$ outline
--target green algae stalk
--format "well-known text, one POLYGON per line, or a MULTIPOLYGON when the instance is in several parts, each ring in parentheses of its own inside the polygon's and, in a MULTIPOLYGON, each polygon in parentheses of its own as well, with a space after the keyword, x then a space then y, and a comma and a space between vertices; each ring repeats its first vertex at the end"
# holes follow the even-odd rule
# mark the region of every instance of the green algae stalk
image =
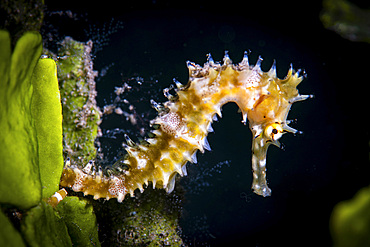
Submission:
POLYGON ((62 42, 58 54, 59 60, 57 61, 58 71, 58 76, 62 101, 64 146, 64 156, 70 158, 72 164, 83 166, 87 164, 90 160, 95 160, 97 153, 95 145, 95 140, 98 135, 101 113, 97 105, 95 98, 97 94, 95 87, 95 79, 97 72, 93 70, 93 65, 91 57, 92 41, 85 43, 73 40, 71 37, 66 37, 62 42))
POLYGON ((32 84, 34 88, 31 111, 34 117, 37 136, 39 156, 39 162, 40 176, 42 187, 42 197, 47 198, 53 195, 59 188, 59 183, 64 164, 62 155, 63 151, 62 118, 62 110, 57 75, 56 65, 53 59, 40 59, 37 64, 32 77, 32 84))

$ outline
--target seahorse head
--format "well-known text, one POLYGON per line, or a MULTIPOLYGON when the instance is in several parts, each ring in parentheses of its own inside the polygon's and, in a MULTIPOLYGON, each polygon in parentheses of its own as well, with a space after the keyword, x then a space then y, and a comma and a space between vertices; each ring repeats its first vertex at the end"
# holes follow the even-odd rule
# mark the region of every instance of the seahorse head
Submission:
POLYGON ((289 120, 287 120, 287 116, 291 107, 294 102, 304 100, 312 96, 309 95, 299 95, 296 86, 303 80, 303 76, 300 76, 300 71, 296 72, 291 67, 287 75, 283 80, 276 77, 275 62, 270 71, 261 73, 261 81, 265 81, 259 84, 262 88, 260 89, 261 95, 255 102, 253 107, 247 114, 250 128, 253 134, 252 155, 253 181, 252 189, 258 194, 264 196, 269 196, 271 192, 267 185, 266 178, 266 155, 268 146, 272 144, 281 148, 279 140, 283 134, 289 132, 296 133, 296 130, 288 126, 289 120))

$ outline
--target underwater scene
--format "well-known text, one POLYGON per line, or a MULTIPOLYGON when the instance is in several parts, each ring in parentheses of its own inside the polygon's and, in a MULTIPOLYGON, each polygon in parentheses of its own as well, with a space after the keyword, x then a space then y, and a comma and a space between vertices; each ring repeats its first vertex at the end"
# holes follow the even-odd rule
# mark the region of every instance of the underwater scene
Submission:
POLYGON ((294 1, 258 2, 218 2, 205 0, 180 2, 163 0, 92 3, 88 1, 6 1, 0 3, 0 210, 0 246, 329 246, 370 246, 369 129, 365 114, 368 110, 367 90, 370 49, 370 4, 358 1, 330 0, 308 2, 302 5, 294 1))

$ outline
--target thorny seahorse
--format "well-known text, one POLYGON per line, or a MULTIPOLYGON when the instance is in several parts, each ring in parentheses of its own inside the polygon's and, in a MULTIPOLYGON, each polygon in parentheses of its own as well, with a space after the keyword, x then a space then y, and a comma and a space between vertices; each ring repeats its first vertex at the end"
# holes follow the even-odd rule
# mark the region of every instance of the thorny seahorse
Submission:
POLYGON ((154 129, 148 138, 140 143, 134 143, 127 135, 125 147, 127 153, 124 158, 115 163, 110 169, 103 171, 101 167, 96 168, 94 162, 90 161, 84 168, 80 168, 67 161, 61 179, 61 187, 71 187, 75 192, 82 191, 86 195, 93 195, 95 199, 102 198, 116 198, 121 203, 128 192, 132 197, 136 188, 142 192, 151 181, 153 188, 164 188, 169 193, 173 191, 175 184, 175 179, 177 172, 181 176, 187 175, 186 164, 189 160, 192 164, 197 162, 196 155, 197 150, 211 150, 206 138, 209 132, 213 131, 211 124, 217 119, 216 114, 221 117, 221 107, 228 102, 235 102, 241 110, 244 125, 248 121, 253 135, 252 154, 253 183, 252 188, 255 193, 265 197, 271 195, 271 189, 267 186, 266 175, 266 159, 267 149, 271 144, 280 147, 279 138, 286 132, 296 133, 296 130, 288 126, 287 115, 293 103, 312 97, 312 95, 300 95, 296 87, 303 80, 304 74, 299 69, 296 73, 291 66, 285 78, 280 80, 276 74, 276 65, 275 60, 269 72, 263 72, 260 67, 263 58, 259 57, 255 65, 249 65, 247 52, 239 64, 233 64, 226 52, 222 63, 214 62, 210 54, 203 67, 192 62, 187 62, 189 73, 189 81, 186 86, 176 81, 176 95, 172 95, 168 92, 173 88, 165 89, 164 94, 170 100, 162 104, 151 101, 154 108, 159 112, 157 117, 150 122, 154 129))

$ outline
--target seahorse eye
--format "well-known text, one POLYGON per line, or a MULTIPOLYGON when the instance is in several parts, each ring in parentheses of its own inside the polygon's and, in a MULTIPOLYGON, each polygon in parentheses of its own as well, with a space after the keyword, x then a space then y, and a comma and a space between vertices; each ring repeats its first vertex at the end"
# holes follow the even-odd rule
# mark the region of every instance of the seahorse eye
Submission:
POLYGON ((278 139, 282 136, 283 132, 283 130, 280 124, 278 123, 274 123, 270 125, 265 129, 265 132, 266 136, 270 137, 274 141, 278 139))

